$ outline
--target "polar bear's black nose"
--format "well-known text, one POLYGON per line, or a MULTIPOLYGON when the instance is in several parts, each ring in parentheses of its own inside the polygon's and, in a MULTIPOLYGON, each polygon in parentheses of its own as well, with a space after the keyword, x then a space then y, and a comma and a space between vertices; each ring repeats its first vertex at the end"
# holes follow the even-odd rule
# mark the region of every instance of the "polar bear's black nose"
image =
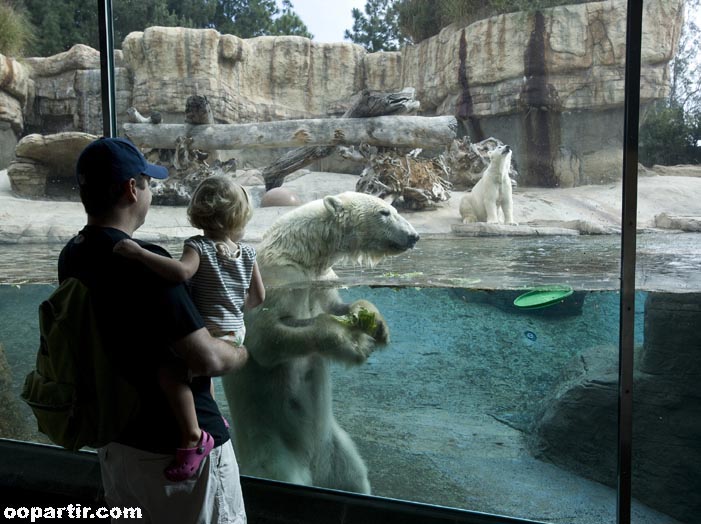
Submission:
POLYGON ((413 248, 418 241, 420 237, 417 233, 413 233, 408 236, 407 242, 409 247, 409 248, 413 248))
POLYGON ((511 150, 510 146, 506 145, 503 151, 505 152, 503 153, 507 153, 511 151, 511 150))

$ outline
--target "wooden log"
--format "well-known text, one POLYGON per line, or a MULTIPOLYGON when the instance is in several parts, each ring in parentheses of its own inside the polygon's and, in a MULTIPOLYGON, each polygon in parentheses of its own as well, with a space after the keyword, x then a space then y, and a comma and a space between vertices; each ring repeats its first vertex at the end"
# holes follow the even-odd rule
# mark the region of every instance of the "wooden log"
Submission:
POLYGON ((185 136, 192 139, 191 148, 205 150, 225 150, 249 148, 263 148, 306 147, 367 144, 388 147, 425 148, 447 147, 457 135, 457 119, 452 116, 427 117, 411 116, 381 116, 383 117, 292 120, 243 124, 214 124, 208 125, 124 123, 123 128, 126 136, 140 147, 167 149, 173 147, 179 137, 185 136))
MULTIPOLYGON (((420 108, 420 104, 415 98, 415 88, 408 87, 398 92, 375 92, 368 90, 363 90, 354 96, 351 104, 347 111, 342 115, 341 119, 380 117, 378 116, 407 114, 415 112, 420 108)), ((262 174, 265 181, 266 190, 281 186, 287 175, 317 160, 330 155, 341 143, 328 146, 300 147, 289 151, 263 169, 262 174)))

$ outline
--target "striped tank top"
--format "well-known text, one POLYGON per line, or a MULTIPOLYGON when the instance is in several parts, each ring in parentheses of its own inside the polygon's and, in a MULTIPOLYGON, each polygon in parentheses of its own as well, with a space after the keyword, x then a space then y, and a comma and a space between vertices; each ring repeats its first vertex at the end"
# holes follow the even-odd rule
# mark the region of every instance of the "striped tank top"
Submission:
POLYGON ((250 286, 256 255, 254 248, 248 245, 239 243, 239 253, 232 257, 218 252, 215 242, 204 236, 199 235, 187 239, 184 244, 198 252, 200 259, 198 270, 191 279, 189 285, 191 296, 195 305, 204 319, 207 328, 215 335, 232 331, 239 332, 243 326, 243 309, 246 293, 250 286))

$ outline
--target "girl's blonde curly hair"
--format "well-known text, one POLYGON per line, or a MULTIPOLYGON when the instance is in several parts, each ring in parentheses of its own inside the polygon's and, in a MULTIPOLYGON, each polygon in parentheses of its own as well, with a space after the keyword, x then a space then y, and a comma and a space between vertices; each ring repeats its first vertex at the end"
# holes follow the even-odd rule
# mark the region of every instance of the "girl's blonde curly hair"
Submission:
POLYGON ((252 217, 253 210, 248 193, 243 187, 233 181, 229 176, 221 175, 216 175, 205 179, 198 185, 193 194, 187 209, 187 214, 190 222, 193 227, 207 231, 226 233, 243 229, 252 217))

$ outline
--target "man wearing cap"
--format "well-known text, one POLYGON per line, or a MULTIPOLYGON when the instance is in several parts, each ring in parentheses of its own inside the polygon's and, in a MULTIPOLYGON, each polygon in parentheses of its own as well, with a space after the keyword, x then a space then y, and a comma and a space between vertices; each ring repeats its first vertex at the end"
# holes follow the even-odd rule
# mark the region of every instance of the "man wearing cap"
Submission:
MULTIPOLYGON (((87 214, 87 224, 62 250, 59 260, 59 281, 75 276, 89 288, 99 330, 115 364, 115 373, 120 373, 136 387, 139 399, 136 414, 119 437, 98 451, 106 501, 112 507, 141 507, 144 523, 246 523, 241 492, 238 468, 226 424, 210 392, 210 378, 241 368, 248 358, 248 352, 211 337, 183 285, 167 282, 141 264, 112 253, 115 243, 130 237, 144 222, 151 203, 150 179, 165 179, 168 175, 167 168, 150 164, 131 142, 120 138, 101 138, 88 145, 79 157, 76 170, 81 199, 87 214), (192 479, 176 483, 168 482, 163 473, 179 443, 179 428, 157 379, 157 370, 171 359, 173 351, 181 358, 194 377, 191 383, 199 425, 214 438, 215 446, 192 479)), ((167 251, 153 244, 136 240, 142 247, 168 257, 167 251)))

